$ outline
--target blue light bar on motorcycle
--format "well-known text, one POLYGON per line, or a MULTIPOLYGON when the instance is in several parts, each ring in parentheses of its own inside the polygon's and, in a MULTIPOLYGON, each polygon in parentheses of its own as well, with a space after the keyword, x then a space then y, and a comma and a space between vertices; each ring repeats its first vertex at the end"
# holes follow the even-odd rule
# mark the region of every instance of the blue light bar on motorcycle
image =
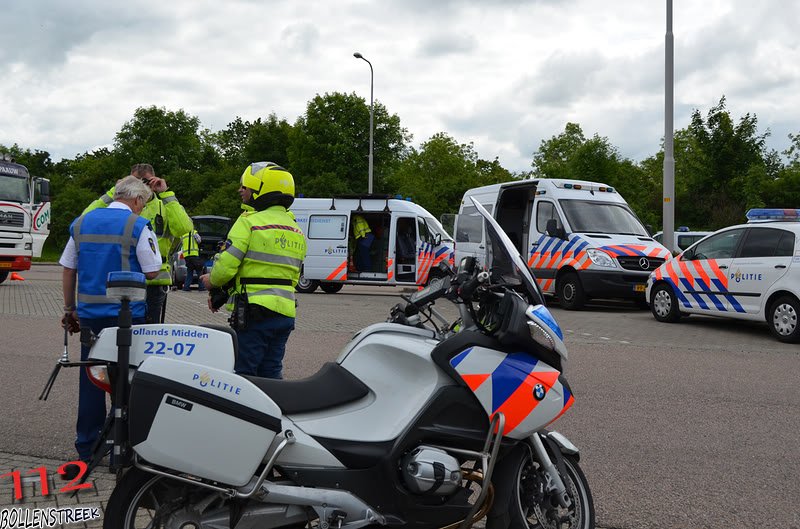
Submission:
POLYGON ((126 299, 133 301, 140 301, 145 299, 146 291, 146 280, 144 274, 139 272, 131 272, 117 271, 108 273, 106 288, 107 288, 106 296, 118 300, 126 299))
POLYGON ((750 209, 746 214, 746 216, 749 221, 761 220, 796 221, 800 221, 800 209, 778 209, 759 208, 755 209, 750 209))
POLYGON ((538 305, 532 309, 532 313, 536 316, 559 337, 559 339, 563 340, 563 333, 559 326, 550 312, 544 305, 538 305))

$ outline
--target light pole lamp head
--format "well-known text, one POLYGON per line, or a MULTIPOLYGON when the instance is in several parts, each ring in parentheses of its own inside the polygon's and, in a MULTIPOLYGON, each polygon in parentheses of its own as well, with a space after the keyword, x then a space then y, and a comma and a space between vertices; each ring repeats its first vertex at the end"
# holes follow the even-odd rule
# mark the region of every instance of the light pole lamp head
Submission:
POLYGON ((354 57, 359 59, 363 59, 363 57, 361 53, 360 52, 356 52, 352 54, 354 57))

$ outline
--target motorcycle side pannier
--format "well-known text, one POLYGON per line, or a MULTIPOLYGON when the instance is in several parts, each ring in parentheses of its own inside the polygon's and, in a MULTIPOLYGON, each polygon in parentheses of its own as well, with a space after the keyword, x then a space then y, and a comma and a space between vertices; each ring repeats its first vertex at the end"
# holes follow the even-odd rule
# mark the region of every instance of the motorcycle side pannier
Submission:
POLYGON ((242 486, 248 482, 265 456, 270 445, 277 433, 281 431, 281 410, 271 399, 252 383, 236 374, 200 365, 163 358, 149 358, 142 363, 132 380, 129 407, 129 438, 134 451, 146 462, 229 485, 242 486))

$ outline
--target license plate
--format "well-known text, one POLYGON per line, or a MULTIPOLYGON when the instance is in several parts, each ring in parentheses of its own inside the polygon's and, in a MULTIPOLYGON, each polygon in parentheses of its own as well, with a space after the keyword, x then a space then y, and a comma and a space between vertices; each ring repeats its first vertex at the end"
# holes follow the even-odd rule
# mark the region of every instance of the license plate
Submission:
POLYGON ((12 264, 13 263, 7 262, 0 262, 0 268, 11 268, 12 264))
POLYGON ((637 292, 645 292, 646 290, 646 285, 644 284, 638 284, 634 286, 634 291, 637 292))

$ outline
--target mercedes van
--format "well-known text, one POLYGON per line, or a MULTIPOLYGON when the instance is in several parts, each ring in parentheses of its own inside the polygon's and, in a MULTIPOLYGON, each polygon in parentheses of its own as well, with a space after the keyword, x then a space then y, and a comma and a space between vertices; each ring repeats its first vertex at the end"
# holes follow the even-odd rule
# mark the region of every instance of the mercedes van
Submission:
POLYGON ((602 183, 574 180, 552 179, 529 179, 485 186, 468 190, 463 197, 455 222, 456 260, 469 255, 482 258, 487 236, 482 230, 481 220, 469 198, 473 197, 493 215, 523 255, 527 255, 528 263, 544 293, 555 295, 565 309, 579 310, 591 298, 629 299, 646 306, 645 292, 648 275, 670 257, 670 251, 654 240, 617 190, 602 183))

